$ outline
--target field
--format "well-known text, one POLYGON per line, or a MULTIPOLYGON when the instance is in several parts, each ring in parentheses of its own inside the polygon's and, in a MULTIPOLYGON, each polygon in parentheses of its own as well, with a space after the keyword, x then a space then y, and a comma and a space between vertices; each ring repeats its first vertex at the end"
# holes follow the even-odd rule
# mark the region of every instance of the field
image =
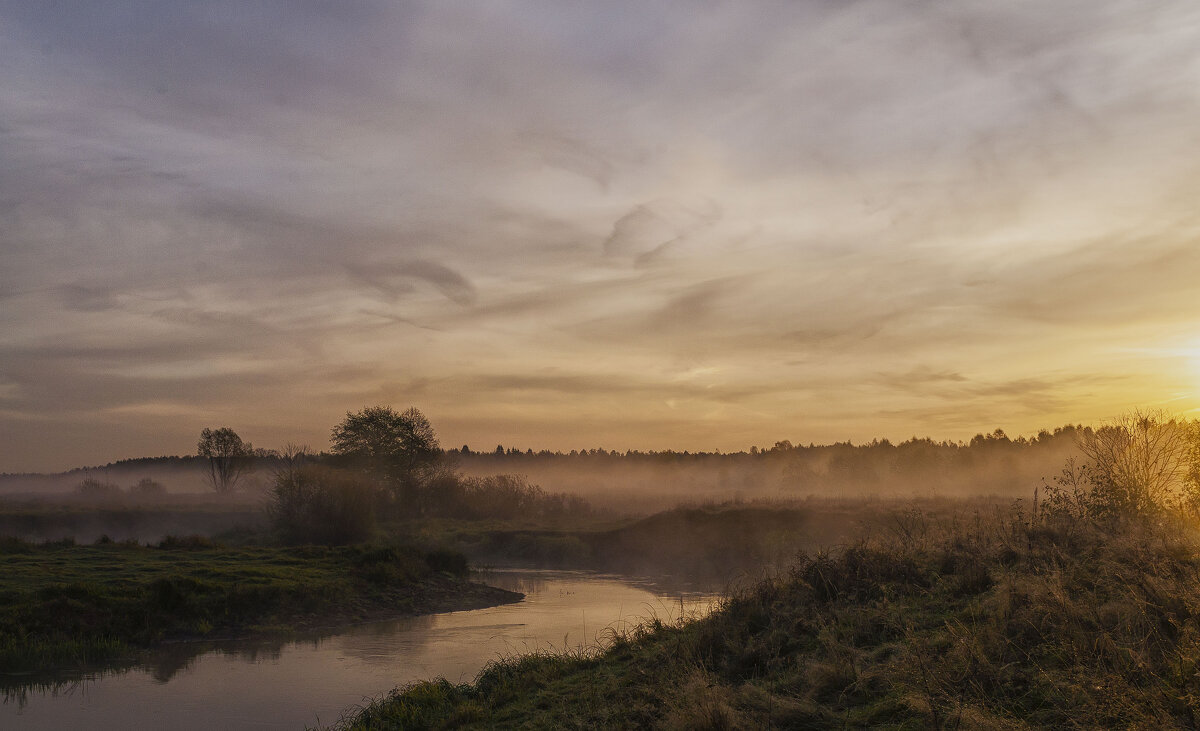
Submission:
POLYGON ((264 523, 261 505, 222 504, 210 499, 177 499, 171 504, 111 504, 91 505, 51 499, 0 502, 0 536, 14 537, 33 542, 55 541, 70 538, 81 543, 90 543, 105 537, 119 541, 156 542, 169 535, 206 535, 247 534, 260 531, 264 523))
POLYGON ((0 545, 5 571, 0 574, 0 670, 8 673, 82 667, 99 661, 125 657, 165 641, 271 634, 393 616, 478 607, 520 599, 520 595, 467 582, 465 558, 447 552, 424 552, 402 546, 304 547, 225 547, 198 537, 166 540, 153 547, 130 542, 77 545, 70 541, 39 545, 6 538, 0 545))

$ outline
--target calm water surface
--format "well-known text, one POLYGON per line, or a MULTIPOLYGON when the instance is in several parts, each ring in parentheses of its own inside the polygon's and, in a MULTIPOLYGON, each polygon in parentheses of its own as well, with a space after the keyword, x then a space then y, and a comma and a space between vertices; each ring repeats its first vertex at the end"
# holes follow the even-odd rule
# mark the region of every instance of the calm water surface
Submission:
POLYGON ((665 620, 687 613, 707 613, 715 594, 702 591, 672 592, 630 580, 584 572, 501 570, 482 575, 483 582, 527 594, 523 602, 486 609, 441 614, 342 628, 321 636, 271 644, 238 642, 202 645, 183 643, 165 650, 149 667, 96 673, 73 682, 42 684, 7 692, 0 710, 0 729, 295 729, 336 722, 342 714, 402 684, 440 675, 457 682, 469 681, 488 661, 524 651, 591 646, 610 629, 630 626, 655 616, 665 620))

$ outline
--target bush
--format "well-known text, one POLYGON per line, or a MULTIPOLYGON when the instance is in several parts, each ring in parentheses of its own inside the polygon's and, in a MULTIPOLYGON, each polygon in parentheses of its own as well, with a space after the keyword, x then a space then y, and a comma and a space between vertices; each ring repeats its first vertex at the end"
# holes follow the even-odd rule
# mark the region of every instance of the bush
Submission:
POLYGON ((444 550, 435 550, 425 554, 425 561, 432 570, 449 573, 458 576, 466 576, 469 572, 469 565, 466 557, 462 554, 454 551, 444 550))
POLYGON ((1169 514, 1193 517, 1200 513, 1200 426, 1197 422, 1174 419, 1161 412, 1134 411, 1094 431, 1087 431, 1078 442, 1085 459, 1081 464, 1071 461, 1048 489, 1047 508, 1053 513, 1112 522, 1161 518, 1169 514))
POLYGON ((84 478, 75 489, 76 493, 82 497, 94 500, 115 498, 121 496, 122 492, 121 488, 117 485, 99 480, 90 476, 84 478))
POLYGON ((520 475, 503 474, 484 477, 465 477, 445 468, 430 475, 420 487, 416 494, 415 512, 420 515, 468 519, 516 519, 521 518, 550 519, 591 514, 590 504, 582 498, 561 493, 549 493, 520 475))
POLYGON ((554 518, 572 514, 586 514, 591 511, 588 503, 581 498, 560 493, 548 493, 539 486, 530 484, 522 475, 494 475, 486 477, 464 478, 461 482, 461 503, 457 508, 462 517, 511 519, 524 517, 533 518, 554 518))
POLYGON ((145 498, 161 497, 167 493, 164 485, 150 478, 143 478, 130 488, 130 494, 145 498))
POLYGON ((379 497, 379 488, 363 475, 318 465, 301 465, 284 470, 277 474, 267 511, 273 525, 284 541, 295 544, 341 545, 365 541, 375 530, 375 507, 379 497))
POLYGON ((183 536, 169 535, 163 538, 158 544, 158 548, 168 550, 207 550, 218 546, 213 541, 206 537, 198 534, 192 534, 183 536))

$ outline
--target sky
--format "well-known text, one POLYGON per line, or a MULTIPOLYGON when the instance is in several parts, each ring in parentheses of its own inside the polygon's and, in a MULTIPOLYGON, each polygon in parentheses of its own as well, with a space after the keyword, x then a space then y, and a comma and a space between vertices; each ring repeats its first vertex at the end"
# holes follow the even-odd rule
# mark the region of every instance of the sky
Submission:
POLYGON ((366 405, 416 406, 430 418, 445 446, 704 450, 918 436, 960 440, 999 427, 1014 435, 1148 407, 1194 416, 1200 404, 1200 10, 1194 0, 654 2, 244 2, 0 0, 0 471, 48 471, 139 456, 192 453, 201 428, 227 425, 258 446, 327 446, 331 426, 366 405))

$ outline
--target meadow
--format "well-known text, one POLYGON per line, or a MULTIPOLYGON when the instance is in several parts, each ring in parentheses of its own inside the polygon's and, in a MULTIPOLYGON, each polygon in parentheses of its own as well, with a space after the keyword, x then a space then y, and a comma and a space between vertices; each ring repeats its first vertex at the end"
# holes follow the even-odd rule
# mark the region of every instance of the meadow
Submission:
POLYGON ((12 538, 0 541, 0 554, 6 570, 0 574, 0 671, 8 673, 67 671, 134 657, 141 651, 166 642, 269 635, 396 616, 470 608, 518 600, 520 595, 466 581, 467 563, 461 555, 394 545, 335 547, 224 546, 198 536, 165 539, 153 547, 130 541, 77 545, 71 540, 34 544, 12 538))

